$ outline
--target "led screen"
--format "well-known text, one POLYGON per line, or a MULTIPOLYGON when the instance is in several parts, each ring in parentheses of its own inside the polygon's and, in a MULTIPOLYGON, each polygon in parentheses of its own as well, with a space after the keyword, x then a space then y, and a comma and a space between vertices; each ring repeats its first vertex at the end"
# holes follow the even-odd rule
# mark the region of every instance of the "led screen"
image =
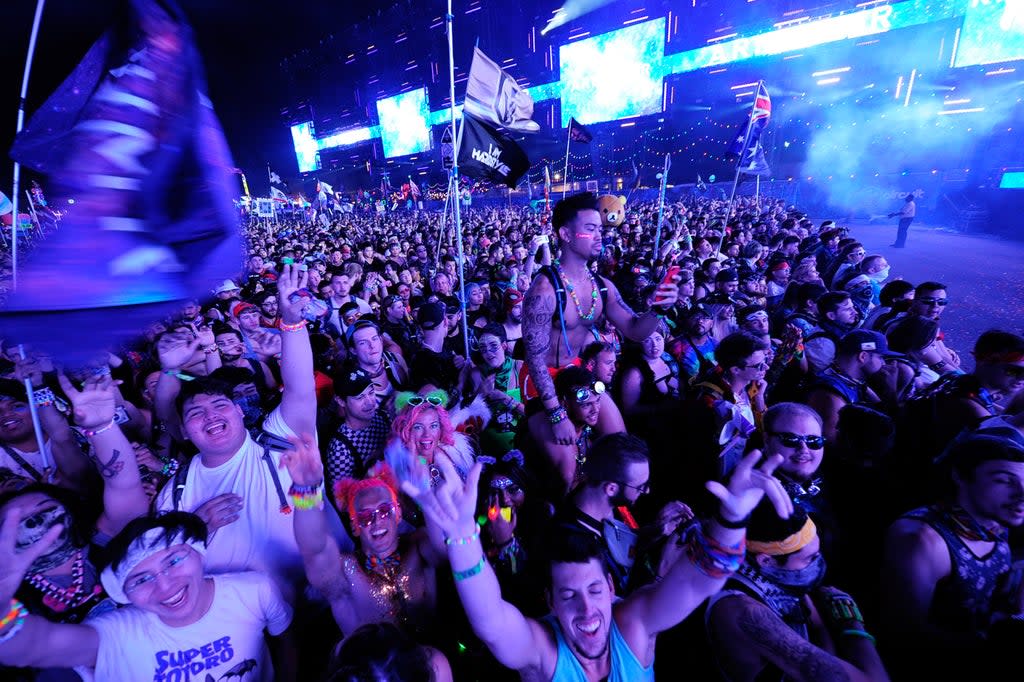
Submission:
POLYGON ((971 0, 968 4, 954 66, 958 67, 1020 59, 1024 59, 1024 3, 1019 0, 971 0))
POLYGON ((571 117, 582 123, 594 123, 656 113, 662 111, 663 93, 663 70, 665 35, 665 19, 661 18, 561 46, 559 50, 560 58, 561 107, 562 125, 567 126, 571 117))
POLYGON ((426 89, 419 89, 377 101, 377 109, 384 155, 387 158, 412 154, 428 151, 431 147, 430 125, 429 120, 430 114, 426 89))
POLYGON ((319 168, 318 157, 318 144, 314 136, 312 121, 291 126, 291 133, 298 166, 300 172, 310 172, 319 168))
POLYGON ((1005 172, 1002 177, 999 187, 1005 189, 1024 189, 1024 172, 1005 172))

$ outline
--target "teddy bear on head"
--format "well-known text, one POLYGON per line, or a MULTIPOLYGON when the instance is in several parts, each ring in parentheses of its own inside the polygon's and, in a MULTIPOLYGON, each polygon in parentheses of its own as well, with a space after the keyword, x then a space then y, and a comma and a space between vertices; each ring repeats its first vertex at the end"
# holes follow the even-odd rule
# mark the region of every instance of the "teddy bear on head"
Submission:
POLYGON ((619 227, 624 220, 626 199, 624 196, 602 195, 597 199, 598 209, 601 215, 603 227, 619 227))

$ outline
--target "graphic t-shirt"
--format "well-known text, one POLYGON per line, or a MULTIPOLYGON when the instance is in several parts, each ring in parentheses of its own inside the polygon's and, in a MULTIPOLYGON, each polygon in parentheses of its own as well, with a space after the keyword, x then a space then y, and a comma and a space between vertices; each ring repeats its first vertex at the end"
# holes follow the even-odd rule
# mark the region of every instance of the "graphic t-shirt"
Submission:
POLYGON ((284 632, 291 622, 292 612, 268 576, 247 572, 213 577, 215 593, 211 607, 199 621, 181 628, 165 625, 155 614, 130 606, 87 620, 84 624, 96 629, 100 639, 95 668, 92 672, 96 682, 218 682, 238 679, 248 682, 273 682, 273 668, 263 634, 265 628, 273 637, 284 632))

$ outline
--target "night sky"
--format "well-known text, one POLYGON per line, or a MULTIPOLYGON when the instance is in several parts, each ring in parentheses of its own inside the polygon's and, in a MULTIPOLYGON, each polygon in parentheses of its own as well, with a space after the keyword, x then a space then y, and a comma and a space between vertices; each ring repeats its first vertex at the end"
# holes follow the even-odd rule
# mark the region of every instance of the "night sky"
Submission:
MULTIPOLYGON (((280 116, 280 108, 289 104, 282 92, 280 61, 286 56, 332 32, 342 31, 350 24, 373 17, 379 9, 393 4, 392 0, 361 0, 357 2, 330 0, 178 0, 190 18, 204 58, 210 94, 224 128, 236 164, 246 172, 251 182, 260 177, 265 181, 267 161, 283 176, 297 175, 289 132, 280 116)), ((48 0, 44 11, 28 93, 26 120, 62 81, 109 24, 120 0, 48 0)), ((0 59, 4 72, 0 97, 0 143, 6 159, 14 137, 18 95, 36 3, 32 0, 5 0, 3 12, 4 40, 0 42, 0 59)), ((0 188, 10 194, 12 163, 0 165, 0 188)))

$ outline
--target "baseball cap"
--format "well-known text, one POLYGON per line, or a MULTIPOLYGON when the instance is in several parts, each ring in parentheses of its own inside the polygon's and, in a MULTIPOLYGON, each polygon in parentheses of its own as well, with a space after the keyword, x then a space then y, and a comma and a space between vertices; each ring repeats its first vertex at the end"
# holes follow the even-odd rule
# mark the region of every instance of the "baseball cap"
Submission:
POLYGON ((334 385, 335 395, 341 399, 357 396, 364 392, 372 383, 368 374, 364 371, 360 369, 353 369, 349 370, 344 370, 335 378, 334 385))
POLYGON ((234 281, 230 279, 226 279, 212 291, 214 294, 225 293, 225 292, 239 290, 240 288, 234 281))
POLYGON ((422 303, 417 312, 417 322, 423 329, 430 330, 435 328, 444 320, 446 312, 446 307, 444 303, 437 301, 422 303))
POLYGON ((232 316, 237 317, 247 310, 250 309, 258 309, 254 304, 246 302, 240 302, 232 307, 232 316))
POLYGON ((859 329, 848 332, 840 341, 838 345, 838 354, 849 356, 862 352, 876 352, 887 357, 902 357, 902 354, 890 351, 885 336, 878 331, 859 329))

